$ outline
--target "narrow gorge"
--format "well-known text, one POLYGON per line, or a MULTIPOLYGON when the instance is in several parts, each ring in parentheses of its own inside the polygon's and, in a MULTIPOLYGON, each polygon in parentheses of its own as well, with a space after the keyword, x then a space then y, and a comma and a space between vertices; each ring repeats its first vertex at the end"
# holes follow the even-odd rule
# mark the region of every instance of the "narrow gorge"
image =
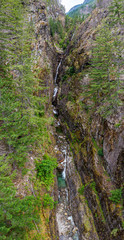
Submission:
POLYGON ((123 26, 124 14, 124 5, 122 0, 86 0, 80 5, 75 6, 66 14, 63 6, 59 0, 30 0, 24 1, 2 0, 0 13, 1 19, 1 69, 0 92, 0 205, 0 239, 17 240, 124 240, 124 234, 124 101, 124 75, 123 71, 124 43, 124 30, 123 26))

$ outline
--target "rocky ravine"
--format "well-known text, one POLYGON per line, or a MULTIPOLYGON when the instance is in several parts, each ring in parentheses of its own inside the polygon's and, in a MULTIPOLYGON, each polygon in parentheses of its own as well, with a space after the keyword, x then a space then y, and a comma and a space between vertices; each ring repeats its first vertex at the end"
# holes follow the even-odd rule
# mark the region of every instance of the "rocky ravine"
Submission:
POLYGON ((92 14, 78 29, 73 41, 70 44, 70 52, 63 63, 63 68, 66 72, 67 68, 73 65, 77 73, 74 77, 70 77, 66 80, 61 79, 57 107, 64 133, 69 141, 74 161, 67 163, 67 179, 69 190, 69 196, 70 204, 74 221, 79 230, 80 236, 80 240, 83 239, 118 240, 122 240, 124 236, 123 223, 123 202, 116 204, 110 199, 111 194, 111 190, 123 188, 124 178, 124 131, 123 126, 124 122, 123 117, 123 109, 119 108, 116 114, 105 119, 95 112, 90 116, 81 107, 79 103, 81 101, 80 96, 80 90, 89 80, 88 75, 84 75, 81 80, 80 72, 83 69, 88 68, 91 46, 90 44, 95 35, 96 28, 103 18, 107 16, 107 10, 103 8, 99 10, 97 7, 92 14), (75 101, 71 101, 72 96, 75 101), (80 78, 80 82, 77 80, 80 78))
MULTIPOLYGON (((59 83, 59 88, 57 94, 58 99, 56 99, 57 109, 59 113, 59 119, 64 133, 70 146, 71 155, 69 149, 66 166, 66 174, 67 190, 60 191, 63 200, 59 202, 55 220, 55 212, 52 211, 43 219, 44 231, 48 232, 47 239, 58 240, 58 234, 57 227, 59 231, 61 239, 78 239, 77 232, 80 240, 122 240, 124 236, 122 227, 123 215, 121 204, 116 205, 109 199, 110 195, 110 190, 121 187, 124 179, 124 166, 123 162, 124 148, 124 133, 122 124, 117 128, 114 126, 123 120, 120 112, 112 118, 102 119, 98 114, 94 113, 90 119, 86 112, 81 110, 77 97, 74 104, 68 98, 70 91, 78 97, 78 91, 80 90, 80 85, 77 84, 77 80, 70 77, 69 81, 59 83), (97 148, 103 148, 103 156, 98 156, 97 148), (45 219, 49 220, 48 224, 44 223, 45 219), (69 197, 67 205, 65 203, 69 197), (56 221, 58 221, 58 226, 56 221)), ((32 19, 35 26, 35 39, 31 46, 35 59, 34 63, 36 71, 39 71, 39 78, 43 81, 46 88, 43 93, 49 99, 46 108, 50 117, 53 114, 51 105, 54 88, 54 83, 57 67, 62 57, 61 53, 57 51, 51 40, 48 24, 48 15, 54 18, 58 17, 64 25, 64 14, 57 1, 53 0, 49 7, 40 0, 38 1, 30 1, 30 6, 31 12, 29 18, 32 19)), ((107 13, 106 9, 96 9, 92 14, 80 27, 74 36, 73 41, 70 41, 69 50, 66 57, 62 63, 62 69, 64 70, 72 64, 78 73, 88 65, 88 60, 90 56, 90 40, 94 38, 95 30, 101 19, 105 17, 107 13)), ((14 185, 18 187, 18 194, 26 196, 25 185, 31 190, 33 195, 32 185, 29 180, 29 173, 34 174, 35 169, 34 156, 30 152, 28 167, 30 170, 24 177, 19 173, 14 185)), ((7 154, 9 150, 4 142, 0 142, 0 154, 7 154)), ((57 184, 52 190, 52 195, 55 195, 55 200, 57 200, 57 184)), ((88 80, 88 76, 84 76, 79 84, 83 85, 88 80)), ((55 146, 55 138, 53 141, 53 149, 55 146)), ((103 0, 102 3, 104 5, 107 1, 103 0)), ((59 71, 59 79, 61 79, 61 75, 59 71)), ((42 231, 42 226, 40 226, 42 231)))

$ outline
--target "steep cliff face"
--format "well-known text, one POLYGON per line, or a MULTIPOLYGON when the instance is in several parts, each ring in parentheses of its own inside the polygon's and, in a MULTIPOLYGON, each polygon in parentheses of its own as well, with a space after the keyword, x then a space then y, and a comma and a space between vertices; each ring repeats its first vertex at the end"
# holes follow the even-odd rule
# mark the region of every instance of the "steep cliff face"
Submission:
MULTIPOLYGON (((58 231, 56 221, 56 211, 54 207, 58 192, 56 178, 54 185, 51 179, 52 185, 46 188, 44 182, 42 182, 43 172, 39 178, 37 169, 42 160, 47 159, 49 163, 51 156, 53 165, 55 154, 58 159, 59 163, 58 169, 61 171, 65 150, 61 153, 57 148, 55 152, 56 143, 53 131, 52 125, 54 125, 53 118, 53 109, 51 106, 53 91, 55 95, 55 101, 53 101, 56 106, 55 114, 58 115, 64 133, 70 146, 71 155, 68 159, 66 169, 67 173, 66 176, 70 207, 69 214, 72 212, 74 221, 75 231, 79 231, 79 240, 105 240, 122 240, 124 235, 124 226, 122 206, 122 198, 124 175, 124 166, 123 162, 124 150, 124 138, 123 123, 124 123, 122 106, 119 106, 114 114, 105 118, 96 111, 88 108, 91 99, 86 100, 82 95, 82 89, 86 87, 90 80, 89 74, 92 55, 92 45, 98 31, 98 27, 103 19, 108 15, 108 9, 104 8, 110 1, 103 0, 98 2, 98 7, 92 13, 76 30, 72 35, 71 31, 69 38, 69 44, 66 48, 65 53, 56 44, 59 38, 56 32, 54 38, 50 32, 49 20, 52 18, 53 22, 59 21, 64 28, 65 20, 64 9, 58 0, 46 1, 39 0, 35 1, 31 0, 28 6, 28 20, 33 24, 34 34, 31 46, 33 61, 32 71, 40 81, 33 82, 32 97, 38 96, 37 103, 41 106, 40 101, 42 96, 47 100, 44 104, 44 111, 36 111, 34 114, 29 107, 31 114, 37 118, 38 115, 46 114, 42 122, 37 121, 39 125, 42 123, 47 131, 46 135, 43 135, 42 130, 40 133, 44 138, 39 142, 31 150, 27 152, 24 168, 19 168, 15 161, 11 165, 11 172, 17 172, 16 176, 12 180, 16 188, 16 194, 15 199, 25 199, 28 195, 32 195, 35 200, 38 195, 38 199, 42 204, 39 212, 40 220, 37 224, 34 219, 32 221, 34 226, 32 231, 26 229, 26 233, 25 239, 41 239, 54 240, 58 239, 58 231), (56 86, 57 91, 54 92, 54 83, 56 86), (41 91, 40 85, 44 86, 41 91), (37 88, 34 87, 37 83, 37 88), (44 196, 48 197, 45 200, 44 196)), ((14 148, 6 144, 6 139, 3 138, 0 142, 0 156, 7 156, 14 148)), ((8 214, 7 225, 11 223, 11 216, 8 214)), ((69 224, 66 211, 65 214, 67 221, 66 230, 69 224)), ((31 126, 34 130, 35 125, 33 121, 31 126)), ((17 140, 23 138, 20 134, 17 140)), ((50 165, 48 164, 45 174, 48 170, 50 165)), ((123 31, 120 27, 119 34, 123 31)), ((21 209, 16 209, 18 214, 21 209)), ((0 127, 4 123, 1 120, 0 127)), ((67 237, 70 234, 67 229, 67 237)), ((17 112, 16 107, 13 112, 17 112)), ((0 169, 3 175, 3 169, 0 169)), ((71 235, 74 236, 75 232, 71 235)))
POLYGON ((111 0, 97 0, 97 4, 99 7, 103 7, 104 8, 108 6, 108 4, 109 6, 112 1, 113 0, 111 0))
POLYGON ((64 71, 65 73, 60 84, 58 103, 59 116, 65 133, 69 140, 74 159, 74 163, 67 168, 68 174, 67 180, 70 187, 70 203, 72 208, 73 216, 80 230, 80 239, 116 239, 122 240, 124 235, 123 226, 122 193, 124 178, 124 169, 123 164, 124 150, 123 148, 124 144, 123 113, 123 108, 118 106, 117 113, 109 117, 104 118, 94 110, 90 112, 87 108, 87 103, 81 94, 82 89, 86 87, 90 80, 89 75, 90 64, 92 44, 98 30, 97 28, 108 14, 108 10, 104 8, 110 1, 102 1, 102 9, 96 8, 89 18, 84 21, 81 25, 74 36, 73 40, 70 44, 70 51, 65 60, 64 65, 64 71), (121 201, 114 201, 114 197, 115 195, 119 197, 119 190, 121 194, 120 196, 121 201), (81 107, 82 102, 85 106, 85 109, 81 107), (93 224, 94 222, 95 228, 93 229, 93 224), (84 219, 88 219, 85 223, 84 219))
MULTIPOLYGON (((51 106, 53 92, 54 86, 54 77, 56 69, 58 64, 58 60, 60 53, 57 52, 55 47, 52 41, 50 33, 49 19, 51 18, 55 20, 58 19, 64 25, 65 16, 64 14, 64 10, 60 3, 56 0, 50 1, 44 1, 39 0, 35 1, 30 1, 29 8, 29 21, 33 22, 34 34, 34 38, 32 42, 31 47, 33 57, 33 61, 34 65, 33 68, 36 73, 38 72, 38 77, 41 81, 44 87, 44 91, 39 91, 39 97, 44 96, 47 100, 45 104, 45 112, 48 118, 52 118, 53 114, 51 106)), ((51 210, 49 206, 46 208, 42 207, 42 209, 39 213, 40 217, 40 221, 39 225, 35 224, 35 229, 37 230, 32 231, 27 234, 30 239, 36 238, 37 239, 41 238, 46 239, 57 239, 58 233, 56 221, 56 213, 55 209, 51 210)), ((28 194, 25 188, 26 185, 30 189, 32 194, 35 195, 35 189, 38 185, 38 179, 35 179, 35 183, 29 180, 31 176, 35 178, 36 174, 36 167, 35 158, 37 154, 37 150, 35 150, 30 154, 29 159, 25 167, 31 170, 22 178, 21 172, 15 182, 15 186, 17 186, 20 196, 28 194)), ((44 150, 41 154, 41 158, 43 153, 47 153, 55 157, 54 147, 56 142, 51 132, 53 131, 51 127, 48 122, 47 128, 48 128, 50 145, 46 140, 42 146, 44 150)), ((54 182, 49 191, 44 188, 44 186, 38 187, 41 195, 41 199, 43 199, 44 195, 48 192, 56 202, 58 199, 58 195, 57 197, 58 192, 56 178, 55 176, 54 182)))
MULTIPOLYGON (((52 134, 51 124, 53 120, 53 115, 51 105, 53 90, 53 77, 57 63, 58 54, 51 40, 49 24, 49 19, 52 13, 52 17, 63 17, 64 13, 59 4, 56 7, 56 1, 50 1, 50 8, 48 2, 39 0, 39 1, 20 2, 20 1, 13 2, 15 1, 2 2, 3 14, 2 22, 6 19, 6 12, 8 11, 14 24, 10 38, 18 39, 15 42, 15 49, 13 41, 11 41, 11 45, 12 49, 19 51, 15 58, 17 57, 16 66, 13 67, 14 63, 11 62, 11 53, 7 58, 7 63, 3 53, 2 58, 3 68, 10 61, 12 75, 8 81, 8 85, 4 83, 4 77, 1 82, 2 90, 7 85, 7 89, 9 89, 8 98, 12 93, 10 110, 9 115, 15 114, 13 118, 8 120, 6 116, 8 116, 6 109, 2 110, 0 126, 0 134, 2 126, 5 127, 5 134, 9 122, 14 131, 19 133, 17 139, 15 135, 10 134, 9 139, 16 139, 15 145, 5 137, 0 139, 0 169, 2 193, 0 189, 1 202, 5 199, 5 205, 2 205, 2 216, 0 219, 0 237, 8 239, 12 238, 21 239, 57 239, 57 230, 54 207, 54 200, 57 201, 57 192, 56 177, 54 185, 51 179, 51 188, 47 189, 43 183, 39 180, 36 167, 36 163, 42 161, 44 154, 49 155, 54 158, 55 157, 54 148, 55 140, 52 134), (47 128, 45 132, 40 131, 40 137, 43 133, 43 139, 34 145, 28 143, 27 147, 25 147, 27 141, 23 142, 22 138, 29 136, 32 142, 35 132, 31 135, 37 124, 43 128, 47 128), (15 101, 18 106, 20 93, 22 102, 24 101, 24 112, 19 115, 19 109, 23 107, 14 107, 15 101), (16 144, 18 145, 20 144, 20 149, 25 148, 23 157, 24 161, 25 162, 21 163, 21 155, 22 150, 17 151, 20 155, 17 156, 16 144), (37 123, 33 120, 32 124, 33 128, 29 127, 30 122, 26 123, 28 117, 26 118, 26 114, 37 119, 37 123), (27 22, 32 28, 32 33, 29 35, 24 36, 24 30, 27 26, 27 22), (46 198, 47 196, 53 205, 51 208, 47 203, 47 207, 44 207, 45 196, 46 198), (18 13, 19 17, 15 16, 16 6, 21 8, 21 12, 18 13), (19 14, 24 14, 23 24, 15 21, 22 18, 19 14), (36 104, 41 112, 33 112, 33 107, 36 104), (18 215, 22 217, 26 215, 26 222, 16 218, 18 215), (17 23, 19 27, 18 35, 17 37, 14 28, 17 23), (26 78, 23 77, 24 73, 30 69, 31 71, 31 76, 27 74, 26 78), (31 65, 27 62, 27 59, 31 54, 31 65), (39 198, 40 209, 38 210, 38 205, 32 203, 36 203, 39 198), (36 219, 34 218, 35 210, 39 211, 36 219), (26 91, 24 84, 29 81, 26 91), (10 206, 15 206, 16 209, 7 207, 10 203, 10 206), (42 122, 38 120, 39 117, 45 120, 42 122), (18 125, 18 121, 22 120, 19 127, 18 125), (14 70, 19 67, 20 72, 14 70), (26 126, 25 132, 23 132, 23 127, 26 126), (27 133, 28 126, 31 131, 27 133), (30 226, 28 229, 27 225, 30 221, 30 226), (26 36, 30 37, 25 42, 26 36), (25 93, 30 91, 30 96, 25 93), (15 82, 15 88, 11 85, 15 82), (14 96, 18 96, 14 102, 14 96), (38 98, 38 100, 31 102, 32 100, 38 98), (29 145, 33 147, 29 150, 29 145), (24 206, 29 203, 27 208, 24 206), (20 31, 23 36, 20 37, 20 31), (5 212, 7 215, 7 221, 6 219, 5 212), (31 78, 32 74, 35 78, 31 78), (23 121, 24 125, 20 125, 23 121), (5 172, 3 170, 5 164, 5 172), (8 188, 6 192, 6 184, 8 188), (17 160, 14 161, 14 156, 17 160), (23 87, 19 85, 22 83, 23 87), (5 227, 7 230, 3 231, 5 227), (11 13, 15 10, 14 14, 11 13), (23 100, 25 98, 29 100, 23 100), (18 164, 19 160, 21 164, 18 164), (23 25, 21 29, 21 24, 23 25)), ((5 100, 3 91, 0 95, 1 100, 4 106, 5 100)), ((6 42, 3 44, 6 50, 6 42)), ((7 47, 10 47, 10 41, 7 47)), ((5 30, 3 27, 3 33, 5 30)))

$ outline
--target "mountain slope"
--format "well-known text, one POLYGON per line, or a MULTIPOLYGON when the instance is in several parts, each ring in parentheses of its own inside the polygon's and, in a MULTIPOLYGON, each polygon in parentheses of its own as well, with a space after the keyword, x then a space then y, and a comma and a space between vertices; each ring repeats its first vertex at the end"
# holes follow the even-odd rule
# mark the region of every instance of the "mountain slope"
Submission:
POLYGON ((85 0, 83 4, 81 4, 77 5, 70 9, 70 11, 66 14, 69 15, 70 17, 81 16, 86 15, 90 13, 94 8, 95 6, 96 0, 85 0))

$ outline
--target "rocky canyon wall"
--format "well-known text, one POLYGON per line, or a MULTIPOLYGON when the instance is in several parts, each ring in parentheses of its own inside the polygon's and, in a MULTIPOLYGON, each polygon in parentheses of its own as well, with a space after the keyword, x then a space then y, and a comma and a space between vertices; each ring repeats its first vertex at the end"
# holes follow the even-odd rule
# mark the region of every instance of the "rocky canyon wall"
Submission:
POLYGON ((94 111, 90 115, 86 106, 84 111, 81 106, 81 102, 85 103, 85 99, 81 95, 81 89, 87 85, 89 81, 88 69, 90 69, 90 63, 92 44, 92 40, 95 39, 97 28, 108 14, 108 10, 105 8, 110 1, 100 1, 102 9, 98 8, 94 10, 89 18, 85 20, 78 29, 73 40, 70 44, 70 51, 65 60, 64 77, 62 74, 61 79, 58 102, 59 117, 63 126, 63 130, 69 141, 73 155, 74 163, 68 165, 68 172, 67 181, 68 181, 70 196, 70 203, 75 221, 80 229, 80 239, 93 239, 122 240, 124 236, 123 223, 123 200, 117 204, 111 200, 111 191, 122 191, 123 188, 124 176, 123 160, 124 156, 124 147, 123 111, 122 107, 119 107, 116 114, 114 114, 110 117, 103 118, 98 113, 94 111), (75 71, 73 76, 67 76, 66 74, 73 65, 75 71), (94 223, 94 229, 92 228, 94 223))
POLYGON ((97 4, 99 7, 103 7, 104 8, 108 6, 108 4, 109 6, 112 1, 113 0, 111 0, 97 0, 97 4))

